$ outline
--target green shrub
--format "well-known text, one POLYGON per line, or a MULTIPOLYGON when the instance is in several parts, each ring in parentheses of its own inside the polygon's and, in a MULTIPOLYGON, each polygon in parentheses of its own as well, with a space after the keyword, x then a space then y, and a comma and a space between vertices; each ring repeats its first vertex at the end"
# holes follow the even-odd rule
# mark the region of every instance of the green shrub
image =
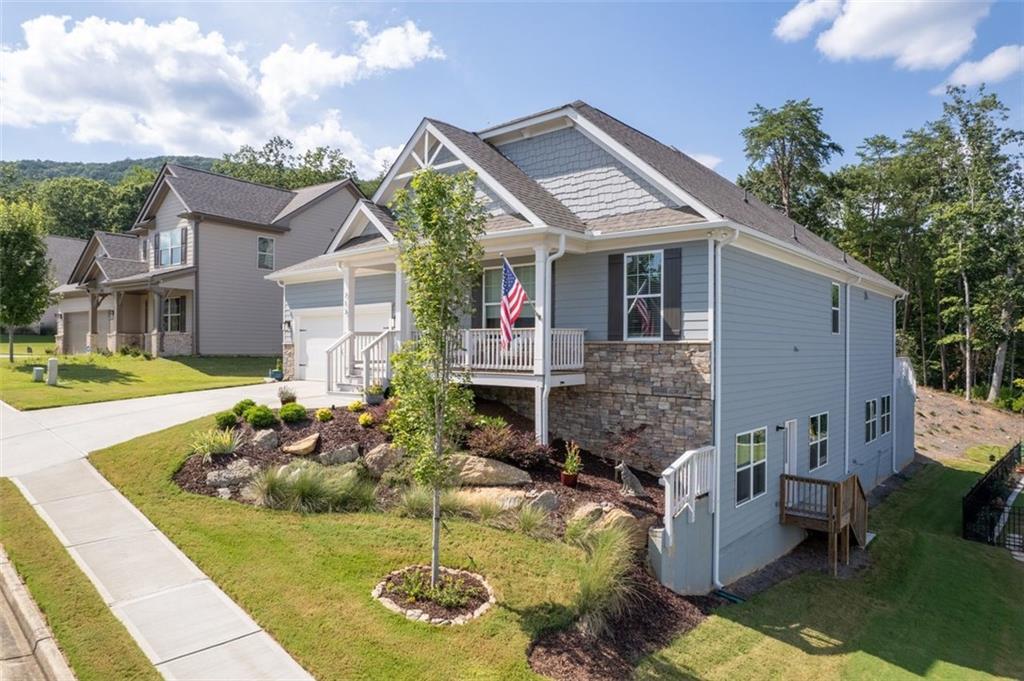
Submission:
POLYGON ((254 428, 267 428, 276 424, 278 419, 267 405, 256 405, 248 408, 244 413, 244 419, 254 428))
POLYGON ((365 412, 358 417, 358 422, 361 427, 367 428, 373 426, 375 422, 374 416, 371 413, 365 412))
POLYGON ((201 457, 204 463, 210 463, 213 456, 231 454, 236 450, 240 443, 240 435, 233 430, 210 429, 194 433, 190 447, 190 452, 201 457))
POLYGON ((357 413, 362 411, 365 409, 365 405, 362 401, 357 399, 347 405, 347 410, 352 413, 357 413))
POLYGON ((282 405, 284 405, 296 402, 296 394, 292 389, 286 386, 281 386, 278 390, 278 396, 282 405))
POLYGON ((317 421, 324 422, 330 421, 334 418, 332 410, 328 408, 320 408, 315 412, 315 416, 317 421))
POLYGON ((503 428, 508 426, 507 420, 500 416, 491 416, 478 414, 474 417, 472 425, 478 429, 490 426, 503 428))
POLYGON ((610 623, 624 614, 640 598, 632 573, 635 550, 630 536, 627 531, 615 526, 589 533, 584 548, 588 557, 578 565, 578 579, 579 589, 572 602, 578 618, 578 626, 583 633, 592 636, 599 636, 607 632, 610 623))
POLYGON ((442 573, 437 585, 431 587, 428 572, 414 568, 401 575, 401 580, 388 585, 387 590, 389 595, 397 596, 401 600, 408 604, 414 604, 423 601, 431 601, 447 608, 461 608, 466 606, 471 599, 480 595, 480 589, 466 584, 463 578, 442 573))
POLYGON ((308 419, 306 408, 295 402, 284 404, 279 411, 279 415, 281 420, 288 423, 294 423, 308 419))
POLYGON ((226 411, 220 412, 215 415, 215 420, 218 428, 222 430, 227 430, 233 428, 237 423, 237 417, 234 411, 228 410, 226 411))
POLYGON ((251 399, 246 398, 240 401, 233 406, 232 411, 238 416, 243 416, 246 411, 250 408, 256 406, 256 403, 251 399))
POLYGON ((550 532, 550 528, 548 512, 541 507, 530 504, 524 504, 516 511, 515 518, 516 526, 520 531, 529 536, 536 538, 543 538, 549 536, 550 532))

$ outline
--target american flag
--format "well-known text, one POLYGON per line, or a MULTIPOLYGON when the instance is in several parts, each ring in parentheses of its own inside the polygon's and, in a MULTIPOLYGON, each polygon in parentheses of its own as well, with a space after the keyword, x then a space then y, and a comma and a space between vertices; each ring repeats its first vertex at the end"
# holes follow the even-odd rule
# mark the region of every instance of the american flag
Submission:
POLYGON ((507 260, 503 258, 502 292, 500 312, 501 350, 507 349, 512 339, 512 330, 521 312, 526 299, 526 293, 524 289, 507 260))
POLYGON ((641 286, 637 292, 638 297, 634 299, 631 311, 636 310, 640 316, 641 320, 641 336, 654 336, 654 330, 653 320, 645 298, 639 296, 643 295, 644 289, 648 287, 649 281, 645 281, 641 286))

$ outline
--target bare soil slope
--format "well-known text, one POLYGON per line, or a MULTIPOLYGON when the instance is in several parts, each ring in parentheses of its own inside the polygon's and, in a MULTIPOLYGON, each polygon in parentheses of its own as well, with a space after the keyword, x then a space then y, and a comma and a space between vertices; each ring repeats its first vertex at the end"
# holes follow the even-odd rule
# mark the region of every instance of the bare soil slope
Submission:
POLYGON ((967 449, 981 445, 999 445, 1004 451, 1024 437, 1024 416, 995 408, 983 403, 976 402, 968 403, 960 397, 928 388, 919 388, 916 409, 916 449, 919 455, 938 460, 965 458, 967 449))

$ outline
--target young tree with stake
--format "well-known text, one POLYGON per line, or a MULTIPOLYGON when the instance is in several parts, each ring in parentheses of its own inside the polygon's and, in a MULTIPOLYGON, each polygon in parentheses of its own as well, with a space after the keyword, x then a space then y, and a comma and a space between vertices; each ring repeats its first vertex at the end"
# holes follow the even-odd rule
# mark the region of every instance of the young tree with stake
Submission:
POLYGON ((396 214, 396 236, 400 250, 398 262, 408 283, 408 303, 420 335, 417 341, 405 343, 393 359, 393 385, 398 400, 388 419, 396 445, 415 459, 414 476, 417 482, 433 490, 431 585, 436 585, 439 577, 440 503, 441 490, 449 475, 449 459, 455 440, 472 411, 472 394, 458 379, 455 355, 460 346, 460 319, 470 310, 472 286, 480 280, 482 249, 477 240, 484 232, 485 211, 476 196, 474 172, 446 175, 427 168, 413 176, 409 190, 398 190, 391 206, 396 214))
POLYGON ((0 199, 0 323, 7 328, 9 336, 8 353, 10 362, 14 362, 13 343, 15 327, 31 324, 39 318, 53 299, 51 290, 55 284, 50 274, 46 246, 43 236, 43 214, 39 206, 23 200, 11 201, 0 199))

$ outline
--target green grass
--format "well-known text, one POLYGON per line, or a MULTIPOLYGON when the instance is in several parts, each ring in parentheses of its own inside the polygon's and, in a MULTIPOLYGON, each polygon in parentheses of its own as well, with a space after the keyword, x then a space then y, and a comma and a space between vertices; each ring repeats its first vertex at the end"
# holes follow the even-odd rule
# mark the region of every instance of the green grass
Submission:
POLYGON ((89 355, 60 357, 58 386, 32 382, 32 366, 45 366, 45 358, 17 358, 13 364, 0 360, 0 399, 19 409, 26 410, 97 402, 258 383, 275 364, 274 357, 178 357, 147 360, 141 357, 89 355))
POLYGON ((107 681, 111 679, 161 679, 160 675, 137 646, 128 632, 110 611, 92 585, 43 521, 9 480, 0 479, 0 539, 12 562, 48 621, 58 643, 80 681, 107 681))
POLYGON ((1008 551, 959 539, 960 498, 986 467, 966 462, 957 466, 929 465, 871 515, 869 525, 879 535, 870 548, 872 565, 864 575, 844 581, 817 574, 804 574, 765 592, 745 604, 721 608, 704 623, 643 662, 636 677, 649 680, 693 678, 710 679, 906 679, 918 677, 948 679, 1024 678, 1024 658, 1020 654, 1024 617, 1019 595, 1024 594, 1024 565, 1014 561, 1008 551))
POLYGON ((458 679, 536 679, 526 663, 527 644, 544 628, 564 626, 571 620, 569 603, 574 591, 575 566, 582 553, 561 543, 540 541, 457 518, 447 518, 441 544, 444 565, 467 568, 485 575, 497 592, 498 604, 483 617, 465 626, 442 628, 411 622, 386 610, 369 596, 373 586, 392 570, 429 561, 430 520, 397 517, 393 514, 365 513, 305 515, 250 507, 233 502, 185 493, 169 479, 186 456, 191 432, 214 425, 211 417, 156 433, 92 454, 92 461, 108 479, 317 678, 458 679))
POLYGON ((1008 448, 1004 445, 992 444, 971 446, 965 450, 964 456, 974 462, 983 464, 987 467, 993 462, 998 460, 1007 453, 1008 448))
MULTIPOLYGON (((15 355, 25 355, 30 354, 27 349, 32 348, 31 356, 45 356, 47 348, 51 349, 55 348, 54 335, 22 335, 16 334, 14 337, 14 351, 15 355)), ((7 356, 9 348, 9 337, 5 334, 0 334, 0 348, 4 357, 7 356)))

